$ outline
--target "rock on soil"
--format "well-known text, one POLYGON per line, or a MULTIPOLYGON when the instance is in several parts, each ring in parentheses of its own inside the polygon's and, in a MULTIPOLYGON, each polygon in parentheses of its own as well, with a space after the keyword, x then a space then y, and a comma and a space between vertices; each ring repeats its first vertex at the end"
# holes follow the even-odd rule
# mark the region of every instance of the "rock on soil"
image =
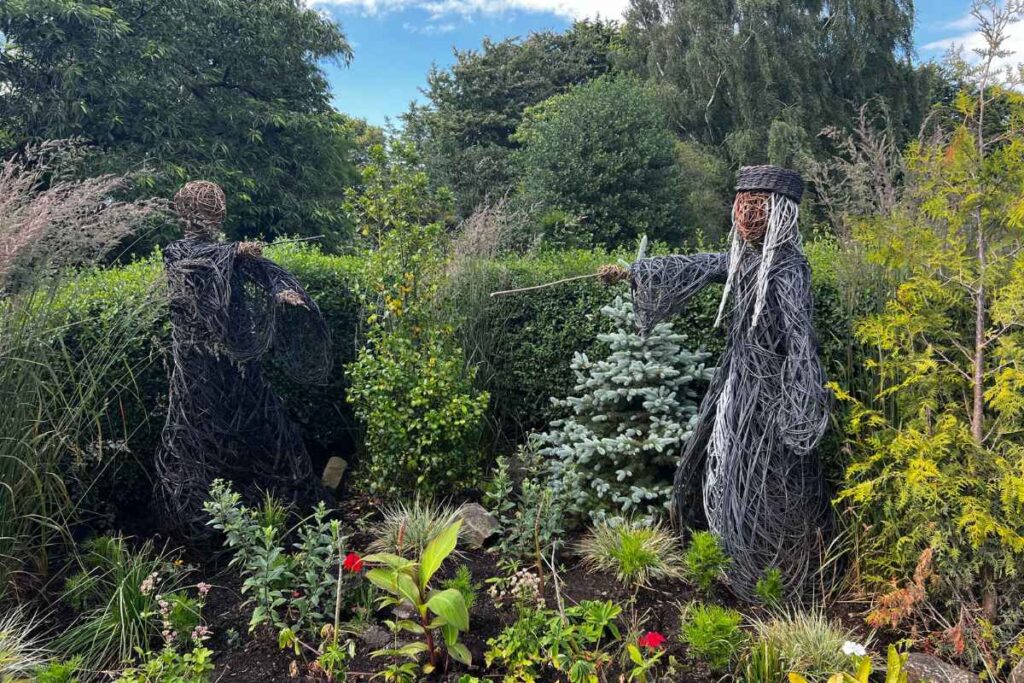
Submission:
POLYGON ((472 503, 463 506, 460 510, 460 516, 463 521, 463 525, 460 535, 472 548, 482 548, 488 539, 500 530, 496 518, 480 505, 476 503, 472 503))
POLYGON ((947 663, 934 656, 921 653, 910 653, 905 667, 908 675, 908 683, 977 683, 979 678, 969 672, 947 663))

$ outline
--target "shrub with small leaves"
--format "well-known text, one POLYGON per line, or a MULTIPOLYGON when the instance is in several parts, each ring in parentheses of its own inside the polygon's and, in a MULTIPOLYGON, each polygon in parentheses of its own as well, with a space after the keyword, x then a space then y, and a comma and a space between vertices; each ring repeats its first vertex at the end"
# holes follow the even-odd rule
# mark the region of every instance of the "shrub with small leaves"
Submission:
POLYGON ((361 298, 366 315, 366 344, 345 370, 351 384, 345 396, 365 428, 365 452, 361 462, 361 477, 372 492, 384 494, 447 493, 467 486, 478 476, 483 456, 473 442, 479 435, 490 395, 474 388, 475 369, 469 366, 449 327, 436 321, 434 305, 444 267, 445 219, 450 208, 450 196, 432 188, 411 145, 395 140, 387 146, 371 147, 369 162, 362 171, 362 188, 346 192, 346 207, 373 248, 366 261, 365 280, 361 298))
POLYGON ((697 585, 702 591, 709 592, 715 581, 722 577, 730 564, 730 559, 725 553, 716 537, 708 531, 699 531, 694 533, 685 553, 686 576, 697 585))
POLYGON ((280 504, 270 499, 265 500, 260 508, 250 508, 242 504, 240 495, 222 480, 215 480, 204 508, 211 518, 208 524, 224 533, 227 547, 234 553, 228 566, 238 568, 243 579, 242 592, 253 606, 249 630, 269 621, 278 629, 296 633, 315 633, 326 620, 328 610, 333 609, 339 581, 343 581, 344 575, 334 573, 345 554, 343 549, 347 540, 337 520, 328 520, 329 512, 322 503, 295 531, 294 553, 285 552, 285 530, 275 525, 282 519, 280 504))
POLYGON ((713 671, 724 671, 730 666, 746 639, 746 635, 742 628, 742 616, 739 612, 713 604, 691 603, 685 607, 682 616, 682 639, 694 656, 706 662, 713 671))

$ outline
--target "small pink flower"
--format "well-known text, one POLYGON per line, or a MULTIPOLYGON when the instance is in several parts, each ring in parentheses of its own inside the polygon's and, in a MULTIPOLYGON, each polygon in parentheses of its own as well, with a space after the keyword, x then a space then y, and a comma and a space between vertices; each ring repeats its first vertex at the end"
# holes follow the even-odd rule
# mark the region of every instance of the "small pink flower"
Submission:
POLYGON ((203 582, 199 582, 196 587, 198 591, 200 596, 204 597, 208 594, 212 587, 210 584, 203 582))

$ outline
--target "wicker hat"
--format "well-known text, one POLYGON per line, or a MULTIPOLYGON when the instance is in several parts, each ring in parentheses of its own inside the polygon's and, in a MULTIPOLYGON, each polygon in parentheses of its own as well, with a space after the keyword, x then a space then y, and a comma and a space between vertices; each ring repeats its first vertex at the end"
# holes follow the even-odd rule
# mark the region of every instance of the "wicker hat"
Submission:
POLYGON ((801 176, 797 172, 770 165, 760 165, 758 166, 745 166, 740 169, 737 180, 736 191, 767 191, 781 194, 790 198, 798 203, 801 201, 804 190, 804 182, 801 176))

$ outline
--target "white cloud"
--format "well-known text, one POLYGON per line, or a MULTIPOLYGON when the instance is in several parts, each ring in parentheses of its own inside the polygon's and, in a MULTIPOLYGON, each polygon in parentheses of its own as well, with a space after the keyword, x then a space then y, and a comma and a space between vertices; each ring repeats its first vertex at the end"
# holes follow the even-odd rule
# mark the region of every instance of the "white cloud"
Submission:
MULTIPOLYGON (((965 58, 972 62, 979 60, 975 50, 985 48, 985 41, 979 32, 968 30, 977 25, 976 20, 969 15, 947 24, 947 28, 958 32, 948 37, 939 39, 921 46, 920 51, 937 55, 944 53, 952 48, 962 49, 965 58)), ((1024 62, 1024 21, 1008 25, 1006 39, 1003 45, 1003 49, 1012 53, 996 62, 999 67, 1015 66, 1024 62)))
POLYGON ((455 22, 415 24, 410 22, 403 22, 402 28, 411 33, 425 35, 437 35, 449 33, 454 31, 459 27, 455 22))
POLYGON ((369 14, 376 14, 403 9, 416 8, 428 11, 434 18, 452 14, 467 15, 478 13, 496 14, 508 11, 548 12, 570 19, 595 18, 599 16, 606 19, 620 19, 628 5, 628 0, 306 0, 312 5, 322 7, 347 7, 361 10, 369 14))

